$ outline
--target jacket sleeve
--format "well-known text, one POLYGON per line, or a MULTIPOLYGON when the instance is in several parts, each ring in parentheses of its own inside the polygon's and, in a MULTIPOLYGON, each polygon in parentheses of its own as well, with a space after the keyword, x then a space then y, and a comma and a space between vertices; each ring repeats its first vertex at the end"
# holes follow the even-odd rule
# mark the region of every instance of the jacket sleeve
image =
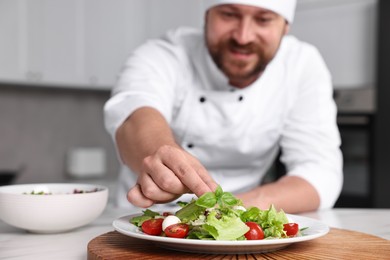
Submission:
POLYGON ((104 107, 104 117, 105 127, 113 139, 116 131, 123 122, 137 109, 141 107, 152 107, 158 110, 165 118, 169 122, 171 119, 176 89, 175 91, 178 74, 177 63, 178 49, 167 41, 159 39, 152 40, 143 45, 132 53, 127 60, 112 91, 112 96, 106 103, 104 107))
POLYGON ((318 191, 320 198, 320 209, 333 207, 340 194, 343 182, 342 163, 342 155, 340 149, 341 142, 336 120, 337 111, 335 103, 333 99, 333 92, 330 74, 324 62, 317 49, 309 45, 305 45, 297 54, 296 60, 300 60, 298 64, 294 64, 294 71, 293 75, 295 84, 291 90, 293 97, 288 105, 290 107, 288 116, 284 126, 281 141, 282 153, 281 160, 286 166, 288 175, 299 176, 311 183, 318 191))

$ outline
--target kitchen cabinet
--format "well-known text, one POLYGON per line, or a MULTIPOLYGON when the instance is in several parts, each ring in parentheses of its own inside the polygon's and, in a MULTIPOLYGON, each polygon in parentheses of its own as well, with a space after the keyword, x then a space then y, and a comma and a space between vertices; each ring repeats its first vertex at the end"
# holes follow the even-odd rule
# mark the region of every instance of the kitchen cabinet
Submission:
POLYGON ((204 11, 202 1, 198 0, 163 0, 165 1, 157 0, 148 0, 148 17, 146 27, 147 32, 149 37, 158 37, 164 32, 172 28, 175 28, 179 26, 185 26, 196 27, 200 28, 203 26, 204 16, 204 11))
POLYGON ((291 27, 291 34, 295 35, 300 39, 308 42, 316 46, 323 56, 329 68, 332 75, 335 88, 355 88, 372 87, 375 85, 376 61, 376 31, 377 9, 377 0, 299 0, 297 6, 295 20, 291 27))
POLYGON ((44 82, 63 85, 70 84, 77 84, 83 80, 83 67, 82 69, 83 55, 82 41, 83 25, 82 2, 77 0, 57 1, 59 0, 42 0, 28 1, 24 1, 26 12, 26 34, 24 42, 26 65, 25 72, 25 77, 28 81, 36 83, 44 82))
POLYGON ((33 85, 57 87, 68 87, 98 89, 110 89, 115 82, 116 76, 129 53, 148 38, 157 37, 170 28, 182 25, 201 27, 203 20, 202 1, 196 0, 80 0, 1 0, 0 8, 0 82, 20 83, 26 85, 33 85))
POLYGON ((17 80, 22 78, 22 71, 25 66, 24 53, 24 48, 23 47, 25 39, 24 29, 25 10, 22 1, 14 0, 2 0, 0 3, 0 77, 2 80, 9 81, 17 80))
POLYGON ((158 37, 169 29, 182 25, 200 27, 202 23, 202 14, 201 1, 197 0, 188 0, 184 1, 180 0, 134 0, 130 1, 126 0, 116 0, 112 1, 104 0, 87 0, 85 10, 85 67, 87 79, 86 84, 90 86, 101 88, 112 87, 123 63, 131 51, 149 38, 158 37))
POLYGON ((23 0, 6 0, 0 2, 0 15, 1 19, 0 26, 0 80, 7 82, 14 82, 26 84, 52 84, 61 85, 78 84, 82 79, 82 69, 80 65, 82 58, 82 49, 80 45, 81 39, 80 37, 82 21, 80 12, 81 2, 74 0, 61 1, 37 0, 33 1, 23 0))
POLYGON ((85 2, 84 23, 85 21, 83 34, 84 40, 84 51, 85 85, 94 88, 111 88, 115 81, 117 75, 128 54, 132 50, 148 37, 147 32, 145 29, 147 6, 147 1, 137 0, 139 1, 117 0, 86 0, 85 2))

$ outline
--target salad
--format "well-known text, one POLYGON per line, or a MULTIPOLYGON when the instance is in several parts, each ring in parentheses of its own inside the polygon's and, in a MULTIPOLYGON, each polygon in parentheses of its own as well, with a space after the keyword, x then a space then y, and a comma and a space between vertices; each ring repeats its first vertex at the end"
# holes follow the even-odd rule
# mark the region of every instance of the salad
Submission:
MULTIPOLYGON (((46 188, 43 190, 34 190, 29 193, 25 192, 22 194, 29 195, 53 195, 53 193, 45 190, 47 190, 46 188)), ((101 191, 97 188, 96 188, 92 190, 88 190, 74 189, 72 193, 64 193, 67 194, 76 194, 91 193, 101 191)))
POLYGON ((165 212, 161 213, 146 209, 142 215, 131 218, 129 222, 140 228, 141 231, 149 235, 162 236, 178 238, 210 240, 248 240, 271 239, 277 239, 300 236, 303 229, 299 229, 299 224, 290 222, 283 210, 277 211, 272 204, 268 210, 262 210, 256 207, 245 208, 241 200, 238 199, 229 192, 224 192, 221 187, 218 187, 215 192, 209 192, 204 194, 196 200, 194 198, 190 203, 179 202, 181 209, 174 213, 165 212))

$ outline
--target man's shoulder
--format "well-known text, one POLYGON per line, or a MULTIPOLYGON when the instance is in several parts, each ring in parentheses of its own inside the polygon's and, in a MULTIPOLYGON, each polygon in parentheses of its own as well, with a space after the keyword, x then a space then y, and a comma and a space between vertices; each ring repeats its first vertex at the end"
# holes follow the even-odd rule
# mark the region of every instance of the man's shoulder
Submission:
POLYGON ((292 35, 287 35, 283 38, 278 55, 278 60, 284 64, 290 65, 296 67, 297 65, 301 65, 306 66, 304 65, 310 64, 314 65, 315 64, 322 63, 323 58, 319 51, 315 46, 310 43, 300 40, 292 35))
POLYGON ((148 42, 149 44, 166 48, 170 49, 174 49, 184 51, 193 50, 193 48, 203 42, 203 34, 201 30, 196 28, 188 27, 179 27, 174 29, 169 30, 165 33, 159 37, 154 39, 150 39, 148 42))
POLYGON ((191 43, 191 42, 203 39, 203 33, 201 29, 192 27, 179 27, 167 31, 162 37, 162 39, 172 43, 175 44, 179 44, 183 45, 191 43))
POLYGON ((160 58, 168 60, 177 60, 182 62, 189 59, 190 55, 195 51, 193 50, 203 42, 203 34, 201 30, 196 28, 184 27, 180 27, 175 29, 171 29, 161 36, 156 38, 152 38, 135 50, 135 54, 148 57, 154 60, 160 58))
POLYGON ((198 28, 186 27, 180 27, 175 29, 169 30, 162 38, 163 41, 171 47, 182 53, 184 55, 189 56, 204 43, 204 35, 202 31, 198 28))
POLYGON ((321 57, 321 56, 320 52, 316 46, 308 42, 299 39, 293 35, 286 35, 283 39, 281 45, 281 51, 284 55, 294 59, 298 56, 302 58, 315 58, 321 57))
POLYGON ((293 35, 286 35, 283 39, 281 44, 281 48, 286 52, 299 52, 301 53, 314 52, 312 51, 316 52, 317 50, 317 48, 309 42, 303 41, 299 39, 293 35))

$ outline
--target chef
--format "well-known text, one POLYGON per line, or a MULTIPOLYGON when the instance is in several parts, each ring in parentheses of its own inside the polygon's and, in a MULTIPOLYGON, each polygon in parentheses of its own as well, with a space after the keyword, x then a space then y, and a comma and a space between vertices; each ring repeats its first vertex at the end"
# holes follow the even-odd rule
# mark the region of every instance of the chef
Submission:
POLYGON ((342 188, 342 156, 339 148, 340 138, 336 123, 336 109, 332 96, 331 76, 322 58, 316 48, 287 34, 293 22, 296 0, 205 0, 206 9, 204 30, 189 28, 180 28, 170 31, 159 39, 150 40, 135 50, 128 59, 110 98, 104 106, 105 124, 115 143, 121 163, 118 190, 118 205, 125 207, 150 207, 178 200, 186 200, 214 190, 219 184, 224 191, 230 191, 243 201, 245 206, 255 206, 266 209, 271 204, 290 213, 295 213, 333 207, 342 188), (280 158, 286 169, 286 174, 274 182, 265 184, 261 181, 281 150, 280 158))

